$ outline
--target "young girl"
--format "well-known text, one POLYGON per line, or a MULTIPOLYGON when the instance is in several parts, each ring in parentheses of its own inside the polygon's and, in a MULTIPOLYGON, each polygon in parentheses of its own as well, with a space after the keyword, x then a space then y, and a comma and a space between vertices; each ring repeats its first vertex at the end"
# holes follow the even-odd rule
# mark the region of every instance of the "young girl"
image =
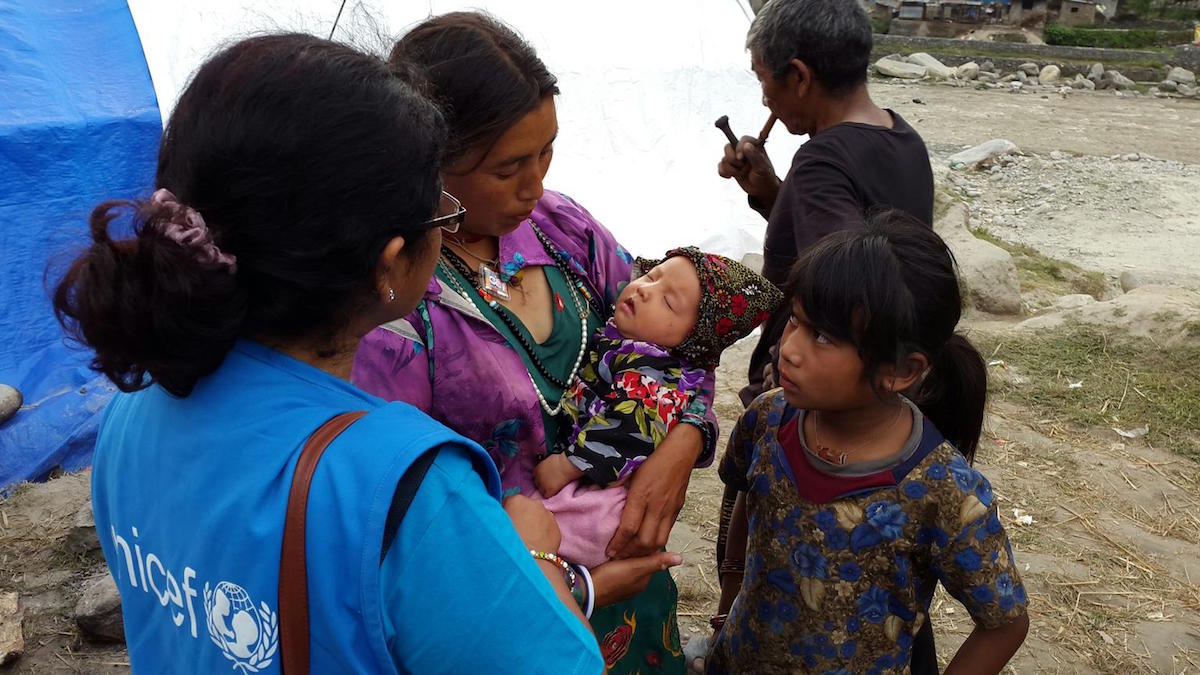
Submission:
POLYGON ((944 672, 998 673, 1022 642, 1027 631, 1026 598, 988 481, 970 465, 982 429, 987 375, 981 355, 955 331, 962 305, 951 253, 937 234, 893 210, 875 216, 864 230, 838 232, 824 239, 797 262, 787 284, 793 310, 778 352, 781 388, 762 395, 745 411, 732 435, 720 468, 721 479, 737 493, 721 562, 722 594, 713 647, 706 665, 708 672, 902 673, 934 667, 931 633, 914 654, 914 637, 926 626, 931 598, 938 581, 965 606, 977 625, 944 672))

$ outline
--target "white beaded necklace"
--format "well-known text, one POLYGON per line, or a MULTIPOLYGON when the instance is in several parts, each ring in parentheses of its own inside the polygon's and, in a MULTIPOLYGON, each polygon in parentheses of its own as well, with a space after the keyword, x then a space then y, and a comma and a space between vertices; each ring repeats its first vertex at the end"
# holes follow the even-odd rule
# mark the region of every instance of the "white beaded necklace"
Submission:
MULTIPOLYGON (((557 416, 562 410, 563 399, 578 378, 577 372, 587 351, 588 336, 587 325, 588 313, 585 306, 579 298, 577 291, 574 287, 570 273, 560 268, 566 281, 571 299, 580 317, 580 348, 569 375, 566 381, 567 385, 555 406, 551 406, 546 399, 527 367, 526 371, 542 409, 551 417, 557 416)), ((445 271, 446 280, 456 293, 471 301, 471 296, 467 291, 458 281, 454 274, 453 267, 445 260, 443 256, 439 256, 438 263, 445 271)), ((500 311, 497 301, 493 299, 488 302, 493 311, 500 311)), ((559 267, 556 259, 555 266, 559 267)))

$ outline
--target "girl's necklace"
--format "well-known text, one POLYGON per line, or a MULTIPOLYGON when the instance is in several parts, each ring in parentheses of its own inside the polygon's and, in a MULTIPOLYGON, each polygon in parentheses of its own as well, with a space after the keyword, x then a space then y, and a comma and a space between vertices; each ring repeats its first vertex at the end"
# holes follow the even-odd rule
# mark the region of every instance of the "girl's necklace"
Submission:
POLYGON ((454 271, 474 284, 476 291, 506 326, 524 350, 537 371, 550 383, 563 390, 556 405, 551 407, 531 374, 527 371, 542 409, 550 416, 557 416, 562 411, 562 397, 577 379, 577 371, 586 353, 588 338, 587 324, 588 305, 580 299, 580 293, 590 299, 583 285, 553 251, 538 228, 530 222, 542 243, 567 281, 571 300, 580 318, 580 348, 566 381, 554 376, 537 355, 535 350, 519 329, 514 317, 510 316, 510 310, 499 303, 491 292, 486 287, 480 288, 480 277, 469 269, 464 261, 450 249, 444 245, 438 263, 446 272, 445 277, 451 287, 460 295, 469 300, 470 296, 454 276, 454 271))
POLYGON ((892 427, 900 417, 900 413, 906 408, 902 403, 893 418, 883 427, 878 430, 861 443, 846 451, 837 451, 826 445, 822 445, 818 439, 820 429, 819 418, 820 411, 809 411, 813 424, 811 438, 807 444, 811 451, 819 458, 831 464, 842 466, 846 465, 847 460, 868 446, 892 427))

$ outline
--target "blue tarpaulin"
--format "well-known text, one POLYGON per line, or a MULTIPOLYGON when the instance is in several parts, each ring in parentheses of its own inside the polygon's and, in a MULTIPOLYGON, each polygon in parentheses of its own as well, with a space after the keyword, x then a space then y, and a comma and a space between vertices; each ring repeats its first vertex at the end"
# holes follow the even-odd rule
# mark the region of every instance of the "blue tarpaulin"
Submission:
POLYGON ((48 291, 68 260, 89 242, 87 215, 100 200, 145 195, 153 184, 157 145, 161 132, 161 117, 139 37, 125 0, 0 1, 0 313, 0 382, 19 388, 26 403, 15 417, 0 427, 0 490, 20 481, 40 479, 56 467, 72 470, 89 465, 100 412, 115 389, 87 368, 89 353, 66 346, 51 309, 48 291))

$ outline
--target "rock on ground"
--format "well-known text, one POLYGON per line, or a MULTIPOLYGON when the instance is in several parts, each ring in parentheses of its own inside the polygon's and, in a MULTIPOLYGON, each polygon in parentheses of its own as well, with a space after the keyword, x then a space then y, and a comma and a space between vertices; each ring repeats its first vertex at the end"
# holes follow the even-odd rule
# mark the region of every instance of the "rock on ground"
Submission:
POLYGON ((1108 70, 1101 81, 1102 82, 1110 83, 1111 88, 1121 91, 1135 87, 1135 82, 1129 78, 1123 75, 1119 71, 1113 70, 1108 70))
POLYGON ((960 65, 956 70, 956 75, 959 79, 968 80, 973 80, 977 79, 981 72, 981 67, 973 61, 960 65))
POLYGON ((82 506, 75 514, 71 528, 68 533, 64 543, 65 549, 75 555, 82 556, 99 551, 101 547, 97 533, 92 510, 90 503, 82 506))
POLYGON ((1179 67, 1173 67, 1167 75, 1166 80, 1179 84, 1195 85, 1196 81, 1196 76, 1192 71, 1179 67))
POLYGON ((955 74, 955 69, 947 66, 934 57, 927 53, 921 52, 917 52, 907 57, 907 62, 925 67, 927 75, 943 79, 947 79, 952 78, 955 74))
POLYGON ((1050 330, 1074 323, 1081 323, 1129 333, 1134 336, 1153 339, 1157 344, 1168 346, 1200 342, 1200 334, 1196 331, 1200 324, 1200 293, 1178 287, 1145 285, 1108 301, 1091 303, 1080 307, 1052 312, 1023 321, 1016 330, 1050 330))
POLYGON ((1020 149, 1013 143, 1005 139, 993 139, 974 147, 960 152, 950 156, 948 161, 951 168, 956 169, 971 169, 978 168, 992 160, 1002 156, 1014 153, 1019 153, 1020 149))
POLYGON ((1054 84, 1060 79, 1061 69, 1055 65, 1048 65, 1042 68, 1038 76, 1039 82, 1043 84, 1054 84))
POLYGON ((761 273, 764 263, 763 254, 751 252, 743 255, 741 262, 756 272, 761 273))
POLYGON ((1102 63, 1094 63, 1090 68, 1087 77, 1090 81, 1097 82, 1104 77, 1105 69, 1102 63))
POLYGON ((918 79, 923 78, 926 74, 926 68, 918 65, 901 61, 896 61, 885 58, 876 62, 875 67, 877 73, 889 77, 908 79, 918 79))
POLYGON ((2 424, 14 416, 22 404, 23 400, 20 391, 10 385, 0 384, 0 424, 2 424))
POLYGON ((1122 289, 1122 291, 1127 293, 1143 285, 1143 283, 1141 279, 1131 271, 1126 270, 1121 273, 1119 277, 1119 283, 1122 289))
POLYGON ((24 642, 22 628, 22 612, 19 602, 19 594, 15 592, 0 592, 0 666, 5 666, 20 658, 24 651, 24 642))
POLYGON ((1021 64, 1018 68, 1019 71, 1024 73, 1028 76, 1037 76, 1041 69, 1036 63, 1029 62, 1021 64))
POLYGON ((968 299, 977 309, 994 314, 1012 315, 1021 314, 1020 286, 1016 268, 1011 255, 1006 251, 995 245, 977 238, 968 230, 968 217, 966 208, 961 204, 953 204, 934 227, 950 248, 958 265, 961 282, 966 286, 968 299))
POLYGON ((1069 294, 1058 298, 1053 304, 1053 308, 1057 310, 1063 310, 1074 309, 1094 303, 1096 299, 1090 295, 1086 294, 1069 294))
POLYGON ((114 578, 106 570, 103 575, 94 578, 87 583, 75 608, 75 618, 77 624, 87 638, 97 641, 124 641, 123 621, 121 611, 121 600, 114 578))

